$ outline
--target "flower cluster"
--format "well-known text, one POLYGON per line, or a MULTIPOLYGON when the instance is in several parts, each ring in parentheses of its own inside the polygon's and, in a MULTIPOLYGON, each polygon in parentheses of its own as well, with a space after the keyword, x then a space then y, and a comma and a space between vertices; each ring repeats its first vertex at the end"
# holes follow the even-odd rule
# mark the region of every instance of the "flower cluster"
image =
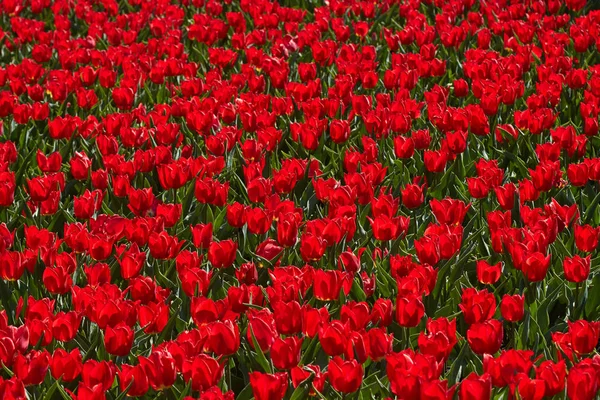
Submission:
POLYGON ((600 233, 600 13, 584 0, 3 0, 0 4, 0 391, 1 399, 174 399, 227 400, 338 399, 459 400, 567 398, 573 400, 593 400, 600 391, 600 271, 597 264, 600 233))

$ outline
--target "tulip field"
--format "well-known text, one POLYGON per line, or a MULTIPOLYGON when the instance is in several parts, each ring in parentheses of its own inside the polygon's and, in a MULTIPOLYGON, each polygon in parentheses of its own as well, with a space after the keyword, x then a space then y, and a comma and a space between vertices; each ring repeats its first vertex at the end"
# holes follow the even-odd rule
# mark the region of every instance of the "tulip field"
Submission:
POLYGON ((596 399, 600 394, 600 3, 582 0, 0 0, 0 400, 121 400, 125 398, 179 400, 380 400, 596 399))

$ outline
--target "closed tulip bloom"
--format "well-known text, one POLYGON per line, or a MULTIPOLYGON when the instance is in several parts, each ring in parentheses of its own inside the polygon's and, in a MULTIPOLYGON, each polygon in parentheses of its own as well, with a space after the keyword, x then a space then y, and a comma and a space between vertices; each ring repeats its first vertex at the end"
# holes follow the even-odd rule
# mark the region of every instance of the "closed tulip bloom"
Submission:
POLYGON ((367 332, 369 357, 374 361, 377 362, 381 360, 388 354, 392 352, 393 340, 393 334, 387 334, 385 328, 372 328, 367 332))
POLYGON ((334 143, 339 144, 343 143, 349 139, 350 135, 350 127, 348 121, 344 120, 334 120, 330 123, 329 130, 331 139, 334 143))
POLYGON ((536 378, 545 381, 545 395, 549 397, 562 393, 565 387, 565 380, 567 373, 565 361, 563 359, 557 363, 550 360, 546 360, 539 365, 536 369, 536 378))
POLYGON ((106 400, 106 393, 100 384, 96 385, 92 387, 89 387, 82 382, 80 382, 78 386, 76 395, 72 395, 73 400, 106 400))
POLYGON ((84 363, 81 375, 82 375, 82 381, 89 387, 93 387, 97 385, 101 385, 104 391, 108 391, 114 382, 116 367, 112 362, 104 361, 99 362, 93 359, 90 359, 84 363))
POLYGON ((494 189, 498 202, 503 210, 510 210, 514 208, 514 198, 516 191, 516 185, 513 183, 508 183, 504 185, 494 188, 494 189))
POLYGON ((546 276, 550 263, 551 256, 549 253, 546 257, 545 255, 539 252, 534 252, 527 256, 524 260, 521 266, 521 269, 526 278, 531 282, 538 282, 543 280, 546 276))
POLYGON ((255 208, 248 208, 246 211, 246 217, 248 232, 259 235, 262 235, 269 231, 272 223, 272 216, 260 207, 255 208))
POLYGON ((120 110, 126 111, 132 108, 134 101, 135 92, 130 88, 115 88, 112 92, 112 97, 115 104, 120 110))
POLYGON ((494 354, 500 349, 503 338, 503 329, 501 321, 491 319, 485 322, 472 324, 467 331, 467 340, 472 350, 477 354, 494 354))
POLYGON ((300 252, 302 259, 306 262, 312 262, 320 260, 324 254, 326 249, 326 242, 322 238, 311 233, 306 232, 301 236, 300 245, 300 252))
POLYGON ((347 350, 350 332, 347 325, 338 320, 334 320, 334 321, 323 323, 318 331, 319 341, 325 353, 330 356, 338 356, 342 354, 347 350))
POLYGON ((589 170, 588 165, 584 163, 578 164, 569 164, 567 171, 567 176, 572 185, 578 187, 584 186, 588 182, 589 178, 589 170))
POLYGON ((133 343, 134 333, 131 328, 123 323, 121 323, 114 327, 107 327, 105 332, 104 343, 107 353, 118 356, 127 356, 129 353, 133 343))
POLYGON ((589 225, 583 225, 575 224, 574 234, 576 247, 583 252, 591 252, 595 250, 598 244, 598 240, 599 234, 598 228, 593 227, 589 225))
POLYGON ((25 386, 36 385, 40 385, 44 380, 50 365, 50 354, 45 350, 41 351, 33 350, 25 355, 17 354, 14 364, 13 369, 15 376, 21 380, 25 386))
POLYGON ((454 398, 455 386, 448 388, 446 380, 433 379, 428 381, 423 381, 420 386, 420 394, 422 399, 430 399, 451 400, 454 398))
POLYGON ((238 325, 234 322, 230 320, 225 321, 218 321, 208 325, 208 338, 205 346, 212 352, 220 356, 227 356, 236 353, 240 345, 240 334, 238 325))
POLYGON ((488 400, 491 398, 492 386, 492 380, 489 374, 485 373, 480 376, 473 372, 465 379, 460 383, 459 400, 488 400))
POLYGON ((424 159, 425 167, 429 172, 438 173, 442 172, 445 170, 448 159, 448 154, 444 151, 425 150, 424 155, 424 159))
POLYGON ((490 189, 489 185, 485 179, 481 177, 475 177, 473 178, 467 178, 468 189, 471 197, 478 199, 486 198, 488 195, 490 189))
POLYGON ((313 289, 315 297, 320 300, 325 301, 335 300, 339 298, 343 283, 343 277, 341 271, 337 270, 330 270, 326 271, 322 270, 316 270, 314 277, 313 289))
POLYGON ((462 296, 462 300, 459 307, 463 313, 465 320, 469 325, 474 323, 483 322, 493 317, 496 309, 496 299, 493 293, 489 293, 486 289, 479 291, 473 288, 467 288, 463 290, 462 296))
POLYGON ((256 400, 282 400, 287 392, 288 384, 288 377, 286 373, 281 373, 269 374, 257 372, 250 373, 249 378, 252 391, 256 400))
POLYGON ((567 379, 567 395, 570 400, 591 400, 595 398, 598 392, 599 386, 597 376, 597 368, 588 363, 581 362, 570 369, 567 379))
POLYGON ((263 352, 268 352, 273 344, 277 333, 275 323, 273 316, 268 309, 261 309, 260 311, 250 310, 248 317, 248 323, 247 338, 252 347, 254 348, 254 339, 263 352))
POLYGON ((565 275, 566 280, 571 282, 580 283, 585 281, 588 277, 590 272, 591 264, 591 255, 586 256, 588 257, 583 258, 578 255, 573 256, 575 257, 566 257, 563 261, 563 267, 565 275))
POLYGON ((520 295, 509 295, 507 294, 502 297, 500 308, 501 306, 501 311, 502 317, 506 320, 510 322, 517 322, 522 320, 524 315, 524 296, 520 295))
POLYGON ((307 304, 302 307, 300 316, 302 320, 302 333, 307 336, 311 338, 315 337, 318 334, 321 327, 324 323, 329 321, 329 311, 325 307, 319 308, 314 308, 307 304))
POLYGON ((399 135, 394 138, 394 153, 397 158, 404 159, 410 159, 413 155, 415 151, 415 146, 414 142, 412 138, 399 135))
POLYGON ((184 361, 182 373, 183 377, 186 382, 192 381, 192 389, 196 391, 204 391, 217 384, 218 384, 223 372, 223 366, 215 359, 205 354, 200 354, 193 358, 189 358, 184 361))
POLYGON ((363 367, 356 360, 346 361, 339 357, 335 357, 329 361, 328 368, 328 378, 331 385, 336 391, 347 394, 356 392, 361 387, 363 376, 363 367))
POLYGON ((568 322, 570 339, 571 339, 571 344, 574 351, 579 354, 590 354, 597 346, 600 334, 600 322, 589 322, 585 320, 579 320, 574 322, 568 322))
POLYGON ((407 327, 416 327, 420 322, 425 312, 424 306, 421 297, 412 295, 407 297, 401 296, 397 297, 396 310, 396 320, 400 326, 407 327))
POLYGON ((163 349, 164 350, 153 350, 149 357, 139 357, 140 364, 144 369, 148 377, 150 386, 155 390, 159 391, 172 386, 175 381, 177 376, 177 372, 174 358, 168 351, 163 349))
POLYGON ((14 195, 16 187, 16 183, 15 176, 14 172, 0 172, 0 207, 7 207, 13 204, 14 200, 14 195))
POLYGON ((120 386, 120 390, 124 391, 129 388, 127 395, 133 397, 138 396, 142 396, 147 393, 150 387, 147 374, 142 365, 131 366, 127 364, 123 364, 118 374, 120 386))
POLYGON ((295 245, 297 240, 298 231, 299 227, 297 218, 292 214, 281 214, 278 219, 277 224, 277 240, 280 245, 286 247, 291 247, 295 245))
POLYGON ((64 294, 70 291, 73 283, 72 277, 64 267, 52 267, 45 269, 42 276, 42 280, 44 285, 49 292, 55 294, 64 294))
POLYGON ((275 367, 281 370, 289 370, 294 367, 297 366, 300 361, 302 342, 303 344, 303 338, 293 337, 294 336, 283 339, 277 337, 274 342, 271 348, 271 358, 275 367))
POLYGON ((476 262, 476 270, 478 281, 483 284, 487 284, 490 285, 496 283, 499 279, 502 273, 502 261, 491 266, 486 260, 481 260, 476 262))
POLYGON ((64 350, 59 348, 54 351, 50 363, 50 368, 53 379, 61 379, 65 382, 70 382, 76 379, 80 374, 83 368, 82 361, 82 356, 80 350, 77 348, 68 353, 64 350))
POLYGON ((545 396, 545 392, 546 388, 544 380, 538 379, 533 379, 525 374, 519 374, 516 379, 518 380, 517 390, 521 399, 526 400, 542 400, 545 396))
POLYGON ((416 184, 410 184, 405 186, 402 192, 402 202, 404 206, 410 209, 414 209, 419 207, 424 201, 423 188, 425 186, 420 186, 416 184))
POLYGON ((71 311, 66 313, 62 312, 57 313, 52 324, 52 334, 55 339, 62 342, 68 342, 74 339, 79 329, 81 321, 81 316, 77 312, 71 311))
POLYGON ((229 239, 218 242, 211 242, 209 246, 208 253, 208 259, 211 263, 214 268, 226 268, 230 266, 234 263, 236 257, 237 247, 237 243, 229 239))

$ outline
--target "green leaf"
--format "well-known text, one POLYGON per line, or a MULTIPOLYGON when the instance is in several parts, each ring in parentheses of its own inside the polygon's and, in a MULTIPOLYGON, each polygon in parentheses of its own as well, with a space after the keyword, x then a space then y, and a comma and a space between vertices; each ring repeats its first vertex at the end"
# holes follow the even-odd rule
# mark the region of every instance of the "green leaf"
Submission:
POLYGON ((589 291, 588 299, 585 303, 585 314, 588 320, 594 320, 598 319, 598 307, 600 304, 600 275, 596 274, 593 278, 589 291))
POLYGON ((254 344, 254 349, 256 352, 257 356, 256 360, 263 369, 263 371, 271 374, 273 371, 271 366, 269 362, 266 358, 262 350, 257 341, 253 331, 250 324, 249 323, 248 328, 250 330, 253 346, 254 344))
POLYGON ((236 397, 237 400, 249 400, 253 398, 253 392, 251 387, 249 383, 236 397))
POLYGON ((297 400, 306 399, 309 391, 312 385, 312 381, 314 377, 314 374, 311 374, 307 379, 300 383, 296 389, 295 389, 290 398, 290 400, 297 400))

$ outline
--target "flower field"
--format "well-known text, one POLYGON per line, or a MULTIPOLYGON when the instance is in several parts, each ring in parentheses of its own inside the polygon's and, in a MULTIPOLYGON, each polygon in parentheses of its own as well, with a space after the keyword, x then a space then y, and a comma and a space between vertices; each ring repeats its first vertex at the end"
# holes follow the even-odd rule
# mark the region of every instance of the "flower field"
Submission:
POLYGON ((391 399, 414 400, 559 399, 592 400, 600 390, 600 134, 600 12, 582 0, 4 0, 0 1, 0 399, 40 400, 161 399, 172 400, 391 399))

